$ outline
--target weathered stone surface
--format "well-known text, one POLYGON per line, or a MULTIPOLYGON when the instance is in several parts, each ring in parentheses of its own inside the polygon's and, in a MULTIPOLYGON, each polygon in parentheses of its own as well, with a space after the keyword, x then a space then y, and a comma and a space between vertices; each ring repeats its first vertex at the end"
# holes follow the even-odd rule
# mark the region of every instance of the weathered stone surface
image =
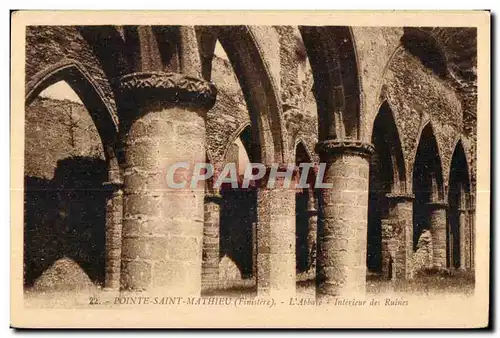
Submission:
POLYGON ((412 267, 414 274, 422 270, 431 268, 433 265, 433 254, 432 235, 429 230, 424 230, 420 236, 417 244, 415 253, 413 255, 413 260, 412 267))
MULTIPOLYGON (((226 280, 255 285, 259 293, 277 295, 294 293, 296 279, 296 190, 280 187, 244 193, 225 193, 220 204, 206 198, 203 183, 194 189, 174 190, 165 186, 166 167, 176 162, 203 163, 207 157, 218 170, 228 161, 241 158, 234 140, 251 130, 245 149, 250 158, 279 162, 291 160, 300 142, 311 162, 327 162, 324 182, 333 184, 334 189, 323 189, 317 206, 309 202, 306 247, 309 270, 299 277, 310 276, 316 267, 319 296, 365 291, 370 166, 367 159, 374 148, 365 142, 372 140, 373 123, 384 100, 392 111, 402 152, 404 179, 383 192, 412 193, 412 176, 416 163, 415 155, 423 128, 430 122, 436 140, 444 202, 446 203, 452 155, 459 141, 463 143, 470 181, 470 205, 460 213, 460 262, 462 269, 474 269, 476 150, 476 62, 475 31, 455 28, 348 27, 307 28, 318 37, 306 46, 303 26, 238 27, 234 30, 206 27, 200 30, 213 30, 228 50, 212 58, 209 52, 198 53, 205 41, 196 41, 198 28, 180 27, 179 42, 170 41, 175 51, 164 59, 162 41, 125 49, 124 28, 53 26, 27 28, 26 94, 60 67, 74 64, 87 78, 111 115, 110 133, 118 127, 120 140, 100 140, 98 130, 79 103, 35 99, 26 111, 26 174, 29 188, 50 188, 58 193, 28 192, 28 219, 35 224, 26 230, 29 285, 42 273, 35 286, 45 285, 49 274, 60 274, 44 262, 58 260, 58 243, 84 261, 82 268, 92 281, 116 289, 121 281, 122 289, 179 291, 197 294, 202 287, 230 287, 226 280), (78 190, 92 189, 99 222, 72 231, 68 217, 79 217, 84 200, 70 199, 64 193, 73 176, 60 174, 58 161, 76 156, 97 158, 108 170, 96 186, 77 185, 78 190), (447 73, 439 73, 407 46, 408 35, 421 33, 435 40, 447 63, 447 73), (210 82, 200 78, 208 60, 211 64, 210 82), (69 126, 68 108, 81 124, 69 126), (33 206, 52 210, 36 216, 33 206), (145 68, 143 73, 132 67, 139 62, 145 68), (104 182, 121 184, 110 189, 104 182), (321 68, 313 77, 312 65, 321 68), (315 80, 333 88, 320 88, 315 80), (38 241, 43 250, 37 250, 33 243, 38 241), (103 53, 108 42, 112 52, 103 53), (227 219, 242 226, 227 224, 227 219), (221 224, 232 229, 221 230, 221 224)), ((447 268, 447 205, 431 205, 423 214, 425 230, 420 234, 413 251, 413 205, 420 209, 426 203, 396 196, 383 196, 380 231, 383 274, 394 279, 411 278, 414 272, 433 267, 447 268)), ((105 116, 90 103, 89 112, 96 122, 105 116)), ((190 179, 191 172, 178 170, 175 180, 190 179)), ((72 268, 70 273, 83 281, 83 272, 72 268)), ((88 171, 95 180, 99 174, 88 171)), ((153 32, 145 26, 140 31, 153 32)))
POLYGON ((447 229, 446 206, 438 203, 429 205, 430 230, 432 234, 433 252, 433 266, 440 268, 446 268, 447 264, 447 244, 446 246, 447 237, 446 233, 447 229))
POLYGON ((363 293, 365 289, 366 277, 367 223, 366 219, 368 211, 368 175, 359 176, 360 170, 351 170, 351 168, 369 167, 367 147, 360 144, 356 147, 352 145, 344 147, 337 143, 332 149, 323 148, 324 153, 322 155, 328 163, 325 175, 325 182, 333 182, 333 189, 322 189, 324 205, 322 211, 324 219, 318 230, 317 279, 319 296, 334 296, 356 292, 363 293), (361 197, 354 203, 349 204, 342 199, 331 199, 327 197, 336 190, 361 197), (335 184, 343 180, 345 185, 339 186, 335 184), (333 149, 333 153, 327 153, 333 149))

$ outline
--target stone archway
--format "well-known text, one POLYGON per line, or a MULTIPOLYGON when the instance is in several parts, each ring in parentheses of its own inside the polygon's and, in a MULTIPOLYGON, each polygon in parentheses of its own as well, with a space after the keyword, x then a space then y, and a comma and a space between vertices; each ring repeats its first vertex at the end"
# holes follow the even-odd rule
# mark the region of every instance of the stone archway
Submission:
POLYGON ((420 138, 416 153, 413 171, 413 190, 415 197, 413 208, 413 243, 415 254, 415 270, 433 267, 442 268, 446 268, 446 215, 447 205, 444 199, 444 194, 442 168, 439 150, 431 123, 428 123, 423 129, 420 138))
POLYGON ((321 162, 327 163, 324 169, 324 183, 333 184, 332 188, 320 189, 321 198, 320 213, 322 217, 318 225, 317 293, 321 296, 336 296, 340 294, 364 293, 366 286, 366 266, 369 160, 374 147, 362 140, 360 122, 362 109, 361 88, 354 37, 350 28, 343 26, 313 27, 299 26, 313 73, 314 81, 313 90, 316 98, 318 113, 318 143, 315 150, 320 153, 321 162))
POLYGON ((211 81, 212 60, 217 40, 221 44, 230 61, 243 93, 250 116, 252 131, 255 143, 259 145, 261 151, 254 157, 255 161, 270 165, 274 163, 284 163, 289 159, 288 148, 286 144, 285 130, 281 115, 282 109, 277 89, 260 49, 258 40, 254 37, 251 27, 243 26, 197 26, 196 30, 202 68, 202 74, 205 80, 211 81))
POLYGON ((463 146, 460 140, 456 146, 453 154, 450 169, 448 196, 448 201, 449 205, 448 214, 447 266, 453 268, 470 269, 472 265, 472 248, 473 242, 470 237, 472 233, 468 215, 470 202, 470 183, 468 171, 468 164, 463 146))
POLYGON ((65 81, 75 92, 79 96, 89 112, 101 137, 106 156, 109 161, 116 158, 114 151, 114 143, 116 142, 118 129, 115 114, 101 90, 93 82, 90 75, 86 72, 84 67, 75 61, 63 61, 33 76, 33 79, 27 81, 28 85, 26 90, 25 105, 29 105, 38 94, 50 86, 60 81, 65 81))
MULTIPOLYGON (((243 26, 201 26, 196 28, 203 75, 207 81, 211 76, 211 62, 216 44, 219 41, 227 56, 240 85, 250 116, 250 123, 254 146, 251 150, 252 161, 263 163, 268 173, 274 163, 282 167, 290 157, 277 87, 270 73, 269 67, 262 54, 260 47, 251 27, 243 26)), ((257 194, 257 226, 256 230, 257 244, 257 286, 259 294, 293 294, 295 289, 295 266, 293 257, 295 253, 295 228, 293 210, 295 202, 295 194, 293 190, 271 189, 266 187, 267 174, 261 181, 257 194), (271 219, 281 219, 278 223, 271 224, 271 219), (277 248, 288 248, 285 252, 277 248)))
MULTIPOLYGON (((98 248, 102 246, 103 258, 92 258, 94 253, 100 250, 89 249, 85 255, 74 254, 79 264, 83 264, 99 282, 110 288, 118 288, 119 282, 120 267, 122 202, 121 187, 121 176, 115 149, 117 134, 117 121, 115 113, 101 89, 93 82, 91 77, 82 65, 75 61, 64 60, 59 63, 41 71, 28 80, 24 106, 28 107, 40 93, 53 85, 65 82, 79 98, 93 122, 102 145, 105 161, 101 163, 95 159, 82 156, 77 156, 58 161, 58 165, 51 184, 59 193, 60 202, 58 208, 63 208, 55 222, 60 219, 61 226, 70 227, 70 233, 86 232, 99 233, 97 241, 102 244, 94 244, 98 248), (89 205, 95 203, 94 213, 99 215, 99 209, 104 215, 102 229, 84 229, 85 222, 98 223, 92 225, 98 227, 99 220, 91 220, 88 215, 89 205), (81 222, 70 219, 70 217, 82 218, 81 222), (71 224, 61 225, 66 222, 71 224), (85 216, 88 220, 84 221, 85 216), (72 179, 68 180, 71 175, 72 179)), ((67 248, 61 248, 56 255, 70 255, 72 243, 66 243, 67 248)), ((25 193, 26 198, 30 198, 31 190, 31 180, 26 180, 25 193)), ((78 240, 67 234, 67 241, 78 240)), ((77 124, 74 120, 70 128, 77 124)))
MULTIPOLYGON (((220 258, 226 256, 235 263, 242 279, 255 280, 257 272, 256 269, 255 234, 257 219, 257 191, 252 182, 247 189, 242 187, 241 170, 238 181, 238 188, 233 188, 228 184, 221 187, 222 204, 221 205, 221 216, 220 239, 221 247, 220 258)), ((252 132, 250 126, 246 126, 239 134, 239 146, 234 141, 226 155, 225 163, 236 163, 237 171, 243 166, 239 162, 241 157, 248 158, 248 162, 252 162, 252 153, 256 152, 254 145, 252 132)))
POLYGON ((406 253, 407 246, 411 246, 407 238, 407 233, 410 229, 411 217, 405 211, 409 206, 408 199, 411 203, 411 197, 406 194, 405 181, 406 183, 404 160, 399 135, 392 111, 388 103, 384 102, 380 108, 373 127, 372 140, 375 150, 370 162, 369 203, 368 212, 367 268, 369 272, 382 275, 386 279, 406 278, 410 258, 406 253))

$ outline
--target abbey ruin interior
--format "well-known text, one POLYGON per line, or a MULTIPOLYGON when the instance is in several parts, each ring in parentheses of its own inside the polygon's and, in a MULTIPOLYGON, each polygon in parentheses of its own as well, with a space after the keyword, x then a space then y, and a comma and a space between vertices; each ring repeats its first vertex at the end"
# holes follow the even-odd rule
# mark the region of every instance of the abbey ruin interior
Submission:
MULTIPOLYGON (((366 292, 372 283, 413 281, 422 273, 474 273, 476 162, 477 49, 475 28, 301 26, 30 26, 26 32, 24 273, 25 290, 36 292, 96 288, 125 292, 167 290, 169 294, 206 294, 238 289, 262 295, 291 295, 308 285, 314 295, 327 296, 366 292), (241 176, 247 163, 280 164, 327 163, 323 181, 334 184, 332 189, 269 189, 257 186, 215 189, 209 180, 202 188, 176 190, 165 187, 165 169, 175 162, 209 162, 219 171, 227 163, 235 163, 241 176)), ((308 182, 314 182, 316 172, 311 172, 308 182)))

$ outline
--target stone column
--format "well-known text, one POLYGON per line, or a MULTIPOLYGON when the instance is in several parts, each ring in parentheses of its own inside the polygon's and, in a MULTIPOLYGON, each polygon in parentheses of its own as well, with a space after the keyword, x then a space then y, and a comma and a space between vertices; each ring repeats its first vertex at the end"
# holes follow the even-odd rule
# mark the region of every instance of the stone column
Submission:
POLYGON ((389 213, 388 217, 391 227, 390 232, 391 234, 390 245, 392 252, 392 268, 391 275, 393 280, 408 279, 412 279, 412 266, 411 266, 413 251, 413 204, 414 196, 410 194, 398 193, 391 193, 386 195, 389 200, 389 213))
POLYGON ((183 25, 179 27, 180 52, 179 55, 181 70, 184 74, 191 76, 197 77, 201 77, 201 63, 198 46, 198 43, 194 26, 183 25))
POLYGON ((123 205, 123 195, 122 184, 119 182, 105 182, 104 187, 110 191, 110 196, 107 201, 106 210, 106 242, 105 246, 106 250, 105 267, 105 289, 110 290, 119 290, 120 286, 121 247, 122 245, 122 227, 123 205))
POLYGON ((397 238, 398 234, 396 233, 397 225, 397 220, 389 219, 381 219, 381 258, 382 264, 381 269, 382 275, 384 279, 395 279, 395 276, 393 274, 394 263, 396 251, 398 248, 397 238))
POLYGON ((473 228, 472 219, 472 210, 465 208, 463 217, 465 218, 464 237, 465 237, 464 242, 465 247, 464 252, 465 260, 464 267, 469 270, 472 269, 473 252, 472 251, 473 244, 472 239, 472 226, 473 228))
POLYGON ((203 180, 196 188, 190 188, 190 180, 194 163, 205 162, 205 113, 215 102, 215 88, 205 81, 175 73, 143 72, 125 75, 121 79, 121 87, 128 111, 124 112, 121 129, 124 155, 124 208, 121 275, 121 286, 122 290, 167 292, 173 294, 196 295, 200 293, 205 189, 203 180), (167 172, 172 164, 186 162, 190 169, 177 168, 173 179, 174 183, 187 182, 184 188, 175 188, 167 184, 167 172))
POLYGON ((257 263, 258 259, 257 250, 258 246, 257 237, 257 222, 252 222, 252 277, 256 283, 257 279, 257 268, 258 264, 257 263))
POLYGON ((460 255, 460 269, 464 270, 467 269, 467 253, 468 249, 467 218, 467 210, 464 208, 458 208, 459 218, 459 227, 460 255))
POLYGON ((476 231, 475 214, 476 206, 475 199, 475 195, 471 193, 469 203, 469 222, 470 244, 470 266, 471 270, 475 270, 475 245, 476 243, 475 238, 476 231))
POLYGON ((313 185, 312 184, 308 190, 308 233, 307 237, 308 255, 308 263, 309 267, 308 270, 315 273, 316 267, 316 252, 317 234, 317 230, 318 210, 317 212, 316 202, 313 185))
POLYGON ((346 295, 365 292, 366 282, 367 221, 368 207, 369 157, 373 152, 373 146, 364 142, 352 140, 339 141, 335 140, 329 140, 318 143, 317 150, 321 157, 321 162, 327 162, 323 182, 333 184, 333 188, 321 189, 323 206, 322 207, 324 220, 318 228, 317 259, 317 297, 329 296, 346 295))
POLYGON ((440 268, 446 268, 447 256, 447 243, 447 222, 446 213, 447 205, 443 202, 431 202, 427 204, 429 218, 430 230, 432 235, 433 253, 433 266, 440 268))
POLYGON ((468 268, 472 270, 474 269, 474 261, 475 257, 474 255, 475 241, 474 232, 475 230, 474 225, 475 227, 474 220, 474 210, 470 209, 469 209, 467 214, 468 218, 468 250, 469 255, 467 260, 468 264, 468 268))
POLYGON ((203 289, 212 289, 216 288, 218 284, 219 274, 220 242, 220 209, 222 201, 222 197, 217 193, 208 193, 205 195, 204 212, 203 247, 202 276, 202 283, 203 289))
MULTIPOLYGON (((268 177, 270 171, 268 167, 266 177, 262 180, 258 191, 257 208, 257 293, 262 296, 285 297, 295 295, 296 279, 296 259, 295 252, 296 248, 295 207, 295 191, 292 185, 288 188, 283 187, 284 180, 281 176, 276 179, 274 188, 267 188, 268 177)), ((282 165, 278 171, 285 171, 282 165)))

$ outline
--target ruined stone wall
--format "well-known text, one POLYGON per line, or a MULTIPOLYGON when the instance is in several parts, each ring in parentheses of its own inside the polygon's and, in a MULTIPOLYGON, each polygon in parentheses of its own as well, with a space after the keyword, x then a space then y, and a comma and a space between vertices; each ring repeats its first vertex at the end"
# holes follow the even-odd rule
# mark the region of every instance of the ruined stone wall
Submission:
POLYGON ((280 92, 287 135, 292 154, 294 153, 296 144, 300 141, 302 141, 311 155, 313 161, 318 161, 314 148, 318 139, 318 119, 316 102, 313 92, 313 77, 312 72, 302 40, 300 33, 297 27, 293 26, 274 26, 279 35, 280 79, 281 86, 280 92))
POLYGON ((410 187, 415 154, 419 141, 421 131, 430 120, 437 142, 442 167, 444 184, 447 185, 447 179, 452 156, 456 140, 462 129, 462 115, 460 99, 454 90, 445 82, 432 73, 432 71, 424 67, 417 58, 413 56, 401 48, 394 57, 389 67, 385 82, 387 87, 385 94, 392 110, 399 130, 405 162, 408 183, 410 187))
POLYGON ((25 116, 25 175, 47 179, 53 179, 58 160, 78 156, 96 158, 104 160, 104 153, 98 132, 87 110, 83 105, 67 100, 63 101, 39 97, 26 107, 25 116))
POLYGON ((396 49, 400 43, 400 39, 403 34, 403 29, 400 27, 352 27, 352 32, 354 37, 358 64, 358 72, 360 77, 363 107, 362 106, 361 131, 364 139, 369 142, 371 139, 373 123, 378 113, 378 108, 382 102, 380 96, 387 68, 396 49))
POLYGON ((413 255, 413 259, 412 266, 413 273, 418 273, 419 271, 427 269, 432 267, 433 258, 433 254, 432 237, 430 230, 424 230, 421 235, 416 246, 416 250, 413 255))
POLYGON ((209 151, 215 166, 219 167, 223 166, 224 160, 223 156, 229 147, 245 126, 250 124, 250 118, 244 97, 231 65, 229 61, 216 56, 214 56, 212 67, 212 80, 217 87, 218 93, 215 106, 207 113, 207 150, 209 151))
POLYGON ((89 114, 83 105, 67 100, 62 101, 45 98, 37 98, 26 108, 25 129, 25 175, 24 284, 39 289, 73 287, 87 287, 89 282, 103 283, 104 277, 105 210, 107 194, 102 188, 102 183, 107 180, 107 167, 100 138, 89 114))

